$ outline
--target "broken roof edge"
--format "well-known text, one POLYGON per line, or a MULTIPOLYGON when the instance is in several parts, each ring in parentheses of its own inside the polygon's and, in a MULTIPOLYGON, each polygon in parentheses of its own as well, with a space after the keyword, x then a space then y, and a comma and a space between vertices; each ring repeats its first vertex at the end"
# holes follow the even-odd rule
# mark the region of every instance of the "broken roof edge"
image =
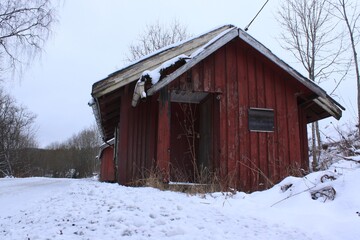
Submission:
MULTIPOLYGON (((133 74, 137 74, 138 66, 144 64, 152 59, 156 56, 160 55, 164 55, 178 49, 185 48, 189 44, 187 51, 190 51, 198 48, 209 41, 209 40, 213 39, 212 35, 218 36, 217 32, 223 33, 222 32, 232 28, 236 28, 234 25, 229 24, 223 25, 206 32, 180 42, 175 43, 162 48, 154 52, 149 54, 138 60, 110 74, 105 78, 96 82, 92 86, 92 97, 99 97, 115 90, 118 88, 137 80, 138 79, 132 79, 134 75, 128 76, 123 76, 117 79, 117 75, 118 76, 129 71, 133 74), (192 49, 191 44, 195 42, 195 44, 198 40, 197 46, 192 49), (137 68, 134 71, 133 68, 137 68), (205 41, 205 43, 201 42, 205 41), (108 82, 112 80, 112 82, 108 82)), ((155 68, 163 62, 153 66, 155 68)))
POLYGON ((152 95, 161 89, 202 60, 230 41, 237 36, 255 49, 297 80, 312 91, 319 96, 318 101, 314 101, 319 105, 322 106, 329 114, 338 120, 341 118, 341 110, 346 110, 343 106, 326 93, 328 92, 324 90, 314 82, 304 76, 277 56, 269 49, 246 32, 239 28, 236 27, 230 31, 228 30, 226 33, 218 34, 222 36, 215 37, 211 40, 203 47, 204 51, 198 53, 197 57, 192 58, 184 65, 165 78, 161 81, 151 87, 147 92, 148 95, 152 95), (235 29, 237 35, 233 36, 235 29), (215 46, 211 47, 212 43, 215 46), (229 33, 229 36, 226 34, 229 33))
POLYGON ((182 41, 171 44, 161 48, 132 62, 120 69, 110 74, 105 78, 102 80, 104 80, 117 74, 122 71, 127 69, 146 60, 147 59, 166 51, 186 43, 202 37, 216 31, 226 27, 229 28, 236 28, 234 25, 230 24, 225 24, 227 25, 222 25, 214 28, 209 31, 202 33, 199 35, 191 37, 182 41))
POLYGON ((148 95, 152 95, 161 89, 174 80, 182 74, 194 66, 199 62, 223 46, 227 43, 232 40, 238 36, 238 31, 236 27, 223 32, 222 32, 202 47, 201 46, 202 51, 198 51, 198 50, 194 52, 193 56, 191 56, 190 60, 181 67, 157 83, 152 86, 147 92, 148 95))

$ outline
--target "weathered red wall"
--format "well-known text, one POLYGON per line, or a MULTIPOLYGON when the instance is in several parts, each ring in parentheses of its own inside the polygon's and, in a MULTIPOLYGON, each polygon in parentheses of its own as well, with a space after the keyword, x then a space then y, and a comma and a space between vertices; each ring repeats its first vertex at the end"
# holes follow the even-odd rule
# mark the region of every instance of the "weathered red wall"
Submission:
MULTIPOLYGON (((275 183, 290 174, 295 174, 300 167, 307 170, 307 152, 306 119, 299 115, 297 95, 308 91, 289 75, 239 39, 236 39, 214 53, 191 69, 192 87, 194 91, 216 92, 220 93, 219 108, 220 121, 214 127, 219 129, 219 136, 218 147, 220 154, 219 165, 222 178, 228 180, 231 186, 245 191, 263 189, 269 186, 270 182, 275 183), (275 115, 275 131, 270 133, 258 132, 250 132, 248 126, 248 111, 249 107, 274 109, 275 115)), ((175 89, 182 89, 189 74, 184 74, 171 86, 175 89)))
POLYGON ((114 150, 112 146, 109 146, 103 150, 100 158, 101 162, 100 173, 100 181, 107 182, 113 182, 116 180, 115 175, 114 156, 114 150))
POLYGON ((146 102, 142 102, 135 108, 131 106, 134 86, 132 85, 127 85, 121 98, 120 120, 118 127, 118 182, 121 184, 137 184, 137 181, 146 178, 154 165, 156 159, 157 129, 158 107, 158 103, 156 98, 148 98, 146 102))
POLYGON ((216 94, 218 103, 214 103, 213 126, 213 164, 220 174, 222 180, 232 187, 245 191, 263 189, 269 185, 270 181, 274 183, 301 167, 307 169, 307 157, 306 120, 298 106, 297 93, 308 91, 289 75, 238 38, 221 48, 174 81, 158 95, 148 98, 146 102, 141 102, 136 108, 130 107, 134 85, 126 86, 121 101, 121 107, 119 127, 118 176, 119 183, 124 184, 134 183, 138 179, 143 179, 156 162, 158 168, 167 173, 169 172, 170 154, 170 134, 171 120, 168 98, 169 91, 173 89, 184 89, 194 91, 203 91, 216 94), (270 133, 250 132, 248 128, 248 111, 249 107, 274 109, 275 115, 275 131, 270 133))

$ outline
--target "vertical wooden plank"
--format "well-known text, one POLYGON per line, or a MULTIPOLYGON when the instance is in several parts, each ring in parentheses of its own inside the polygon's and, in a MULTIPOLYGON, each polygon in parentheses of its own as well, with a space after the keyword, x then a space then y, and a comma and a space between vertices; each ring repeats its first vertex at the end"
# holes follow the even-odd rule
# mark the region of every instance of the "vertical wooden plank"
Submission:
POLYGON ((143 180, 146 176, 146 174, 149 170, 146 166, 146 162, 148 154, 147 150, 148 140, 148 135, 149 135, 147 130, 148 128, 148 122, 150 122, 151 114, 150 110, 151 108, 151 101, 147 100, 146 108, 141 112, 143 112, 142 121, 142 132, 141 136, 142 142, 142 147, 141 166, 141 176, 140 176, 143 180))
POLYGON ((201 170, 204 168, 208 169, 212 169, 213 167, 212 161, 213 155, 212 156, 213 148, 213 96, 209 95, 199 106, 199 129, 200 137, 199 142, 198 161, 199 167, 204 167, 201 170))
POLYGON ((114 157, 115 152, 115 148, 114 145, 113 145, 110 150, 110 159, 112 168, 111 169, 111 182, 115 182, 117 181, 117 177, 116 175, 117 173, 116 168, 115 155, 114 157))
POLYGON ((144 179, 145 175, 144 173, 145 169, 144 165, 145 161, 144 161, 146 154, 146 138, 147 140, 146 131, 146 121, 150 116, 148 113, 148 109, 150 108, 150 104, 148 100, 141 109, 141 114, 140 118, 141 124, 141 128, 139 136, 140 142, 140 156, 139 163, 137 171, 137 179, 144 179))
MULTIPOLYGON (((176 88, 177 89, 186 91, 184 90, 187 90, 187 73, 182 74, 179 78, 179 80, 175 81, 172 82, 177 85, 176 88)), ((191 73, 191 70, 190 71, 191 73)))
POLYGON ((193 67, 191 71, 192 71, 193 91, 203 91, 203 61, 201 61, 193 67))
POLYGON ((127 168, 128 149, 129 145, 128 138, 128 130, 129 130, 128 126, 129 118, 128 120, 129 109, 131 106, 131 99, 129 102, 128 86, 123 87, 125 88, 123 95, 121 98, 120 109, 120 119, 118 129, 119 127, 118 154, 118 183, 124 185, 126 184, 127 174, 126 170, 127 168))
POLYGON ((131 108, 131 110, 129 116, 129 125, 130 131, 129 138, 129 142, 131 142, 131 147, 129 147, 129 151, 131 151, 131 154, 129 154, 128 163, 128 173, 129 177, 128 178, 128 182, 133 183, 133 182, 135 175, 135 171, 137 160, 137 156, 139 152, 139 149, 137 149, 137 139, 138 123, 139 119, 138 114, 139 113, 138 108, 131 108))
POLYGON ((103 174, 104 174, 104 178, 101 180, 104 181, 113 182, 115 179, 115 175, 113 157, 113 146, 108 146, 108 147, 104 149, 103 154, 101 161, 102 166, 104 163, 105 167, 104 165, 105 168, 103 174))
POLYGON ((199 91, 204 91, 204 61, 202 61, 198 63, 199 67, 199 74, 200 72, 198 86, 199 91))
MULTIPOLYGON (((259 151, 258 132, 250 132, 250 158, 248 161, 247 165, 250 170, 249 172, 250 174, 249 179, 251 179, 250 189, 254 190, 258 188, 258 184, 259 182, 257 169, 258 165, 258 155, 259 151)), ((254 57, 255 53, 250 49, 247 54, 248 54, 248 73, 249 79, 248 77, 249 86, 248 90, 249 94, 249 107, 258 107, 257 100, 258 99, 257 94, 257 82, 256 67, 257 63, 254 57)))
POLYGON ((152 108, 152 101, 153 96, 146 100, 148 104, 146 110, 146 120, 144 123, 144 133, 143 138, 145 139, 144 146, 144 153, 142 166, 143 168, 142 173, 143 171, 143 177, 146 178, 148 177, 148 173, 151 171, 149 162, 151 162, 152 156, 152 152, 150 148, 150 142, 154 140, 151 139, 152 134, 151 127, 151 122, 153 117, 153 113, 151 112, 152 108))
MULTIPOLYGON (((227 152, 227 104, 226 95, 227 97, 226 81, 226 56, 225 47, 224 47, 215 52, 215 76, 214 80, 216 91, 223 93, 218 96, 219 106, 218 112, 219 114, 219 122, 218 126, 219 132, 219 169, 220 179, 223 180, 227 177, 227 161, 228 157, 227 152)), ((226 183, 222 183, 224 188, 226 183)))
MULTIPOLYGON (((136 121, 135 114, 138 111, 132 107, 130 107, 127 116, 128 120, 128 124, 127 126, 129 130, 128 131, 128 152, 126 169, 127 175, 126 182, 127 186, 130 182, 132 182, 134 176, 133 169, 134 162, 136 158, 136 154, 137 152, 135 140, 134 134, 136 133, 136 124, 134 124, 134 121, 136 121)), ((130 98, 130 94, 129 92, 129 96, 130 98)))
POLYGON ((266 79, 265 80, 265 89, 266 107, 274 110, 274 132, 268 133, 266 134, 267 156, 267 167, 268 177, 272 182, 276 181, 277 170, 276 166, 277 156, 276 152, 277 152, 275 143, 276 135, 276 130, 277 126, 276 121, 276 114, 277 110, 276 107, 275 84, 275 78, 273 70, 268 67, 266 67, 265 72, 266 79))
MULTIPOLYGON (((266 177, 268 176, 268 171, 267 164, 268 166, 267 155, 267 150, 268 152, 266 137, 267 133, 258 133, 258 141, 259 145, 258 152, 259 150, 258 157, 259 155, 258 164, 258 176, 259 182, 258 189, 261 190, 265 189, 268 185, 266 177)), ((264 75, 264 67, 265 67, 263 62, 259 60, 258 64, 257 65, 257 95, 258 107, 262 108, 266 108, 265 99, 265 78, 268 77, 264 75)))
POLYGON ((212 115, 213 121, 213 127, 212 125, 213 131, 212 130, 213 135, 212 137, 213 141, 213 145, 212 150, 213 148, 212 159, 212 172, 218 177, 220 173, 219 174, 220 164, 220 98, 218 98, 222 95, 214 95, 213 98, 213 117, 212 115))
POLYGON ((236 50, 236 46, 235 42, 231 42, 230 44, 226 45, 226 68, 227 90, 226 98, 227 100, 227 132, 228 143, 227 147, 228 157, 228 171, 229 183, 230 187, 235 188, 237 187, 236 184, 238 181, 238 169, 237 165, 238 155, 238 140, 239 142, 238 133, 238 94, 237 67, 236 50))
POLYGON ((115 179, 115 173, 114 168, 115 168, 113 160, 113 146, 110 146, 106 148, 104 153, 105 155, 108 167, 107 173, 108 177, 107 181, 113 182, 115 179))
POLYGON ((158 127, 157 125, 158 113, 158 109, 159 105, 157 101, 158 95, 153 95, 149 101, 150 101, 149 115, 149 121, 147 121, 147 135, 146 133, 147 141, 147 145, 146 143, 147 149, 146 161, 145 166, 146 170, 152 171, 155 167, 154 162, 156 158, 157 154, 156 148, 157 138, 157 131, 158 127))
MULTIPOLYGON (((226 55, 225 51, 225 47, 223 47, 219 49, 214 53, 214 91, 218 93, 224 93, 225 89, 225 59, 226 55)), ((217 99, 220 100, 220 99, 221 98, 217 99)))
POLYGON ((103 155, 100 159, 101 163, 100 161, 100 181, 103 182, 106 176, 105 173, 106 175, 106 164, 104 160, 105 160, 103 155))
POLYGON ((203 77, 204 81, 203 88, 205 92, 209 92, 213 91, 214 87, 213 81, 214 75, 214 56, 213 54, 211 55, 205 59, 204 60, 204 72, 203 77))
POLYGON ((157 146, 157 165, 159 169, 163 175, 163 181, 169 181, 170 171, 169 167, 170 161, 170 113, 171 115, 170 108, 171 104, 170 103, 170 95, 167 87, 164 87, 160 92, 159 106, 158 119, 158 123, 157 146))
POLYGON ((278 165, 279 163, 278 170, 280 179, 279 180, 286 176, 288 159, 288 133, 287 116, 286 97, 286 93, 285 82, 282 76, 278 75, 278 78, 276 84, 276 96, 277 116, 277 132, 278 136, 277 143, 277 147, 279 152, 278 159, 278 165))
POLYGON ((237 48, 238 66, 237 65, 238 73, 238 79, 239 111, 238 123, 239 127, 239 166, 240 190, 245 191, 249 189, 250 184, 249 180, 250 170, 248 166, 250 157, 250 151, 249 153, 250 145, 249 143, 250 139, 248 125, 248 111, 249 105, 248 78, 247 69, 248 71, 247 63, 246 50, 244 45, 239 43, 237 48))
POLYGON ((147 115, 147 111, 150 107, 150 105, 148 101, 144 102, 142 107, 140 108, 139 109, 140 113, 139 120, 140 124, 139 129, 138 136, 139 154, 136 169, 136 180, 143 179, 144 177, 144 172, 143 174, 144 168, 144 161, 146 150, 145 146, 146 142, 145 143, 146 137, 146 130, 145 132, 146 126, 146 119, 151 115, 147 115))
POLYGON ((297 173, 301 166, 300 135, 298 110, 296 94, 296 90, 288 81, 286 85, 287 89, 287 114, 288 124, 289 154, 289 160, 290 174, 297 173))
POLYGON ((300 107, 298 108, 299 112, 299 119, 300 137, 301 157, 301 168, 308 172, 309 169, 309 159, 308 150, 309 152, 308 145, 307 126, 306 114, 305 113, 303 108, 300 107))

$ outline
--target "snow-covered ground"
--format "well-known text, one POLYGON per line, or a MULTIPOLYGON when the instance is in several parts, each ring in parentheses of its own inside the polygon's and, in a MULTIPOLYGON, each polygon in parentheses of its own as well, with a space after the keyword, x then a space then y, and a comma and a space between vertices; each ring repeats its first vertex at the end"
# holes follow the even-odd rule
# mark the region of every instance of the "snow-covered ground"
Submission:
POLYGON ((235 194, 216 193, 203 196, 194 196, 149 188, 130 188, 115 184, 101 183, 91 179, 81 180, 37 178, 13 179, 0 179, 0 239, 121 239, 254 239, 279 240, 283 239, 302 240, 308 239, 325 240, 339 239, 343 240, 360 239, 360 164, 347 161, 332 166, 328 171, 311 174, 304 178, 289 177, 271 189, 266 191, 247 194, 239 192, 235 194), (325 186, 332 186, 336 191, 336 200, 312 199, 310 192, 325 186), (325 179, 322 184, 320 180, 324 174, 335 177, 337 180, 325 179), (287 190, 282 186, 289 186, 287 190))

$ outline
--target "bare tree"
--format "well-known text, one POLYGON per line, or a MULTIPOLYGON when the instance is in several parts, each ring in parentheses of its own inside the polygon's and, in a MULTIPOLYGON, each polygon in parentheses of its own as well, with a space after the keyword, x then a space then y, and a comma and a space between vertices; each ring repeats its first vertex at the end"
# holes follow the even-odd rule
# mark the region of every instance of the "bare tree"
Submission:
POLYGON ((146 26, 145 30, 139 35, 138 42, 129 46, 129 52, 131 56, 127 55, 126 60, 130 62, 134 61, 157 50, 161 48, 177 42, 182 41, 190 37, 191 35, 187 33, 187 28, 179 23, 176 19, 168 26, 160 24, 158 21, 154 24, 146 26))
POLYGON ((94 124, 89 127, 84 129, 78 133, 73 135, 73 136, 66 141, 64 143, 65 147, 71 148, 75 148, 80 150, 83 149, 87 149, 100 147, 101 143, 101 138, 97 128, 95 124, 94 124))
POLYGON ((18 150, 31 147, 35 147, 36 145, 34 130, 33 126, 36 116, 24 107, 18 105, 13 98, 0 89, 0 160, 0 174, 4 176, 13 175, 19 175, 20 169, 23 169, 24 164, 21 163, 22 159, 19 159, 17 152, 18 150))
POLYGON ((61 143, 53 143, 48 146, 48 150, 53 150, 49 152, 47 162, 51 163, 49 168, 53 173, 52 175, 55 177, 67 177, 73 169, 73 176, 69 176, 72 177, 81 178, 90 176, 97 171, 98 164, 96 159, 101 143, 101 138, 97 128, 95 124, 85 129, 76 134, 75 134, 65 141, 61 143))
POLYGON ((360 14, 357 3, 353 3, 347 0, 336 0, 331 2, 331 3, 336 11, 331 12, 344 23, 346 27, 346 31, 350 42, 352 54, 352 58, 355 69, 357 85, 357 96, 358 118, 358 123, 359 135, 360 133, 360 72, 358 59, 357 54, 356 47, 359 42, 360 38, 360 28, 359 24, 360 14))
MULTIPOLYGON (((300 62, 307 72, 309 79, 318 83, 328 79, 331 74, 342 72, 339 57, 343 51, 342 38, 341 34, 336 34, 337 30, 337 24, 332 17, 331 13, 332 9, 332 5, 326 0, 284 0, 278 12, 278 20, 282 27, 283 31, 281 38, 284 44, 282 47, 292 53, 296 59, 300 62)), ((312 143, 313 169, 315 169, 318 163, 316 154, 320 151, 321 141, 318 121, 312 124, 312 143)))
POLYGON ((40 52, 49 36, 51 29, 51 27, 55 20, 55 11, 50 0, 0 0, 0 68, 2 71, 7 70, 21 70, 22 66, 30 61, 36 54, 40 52))

